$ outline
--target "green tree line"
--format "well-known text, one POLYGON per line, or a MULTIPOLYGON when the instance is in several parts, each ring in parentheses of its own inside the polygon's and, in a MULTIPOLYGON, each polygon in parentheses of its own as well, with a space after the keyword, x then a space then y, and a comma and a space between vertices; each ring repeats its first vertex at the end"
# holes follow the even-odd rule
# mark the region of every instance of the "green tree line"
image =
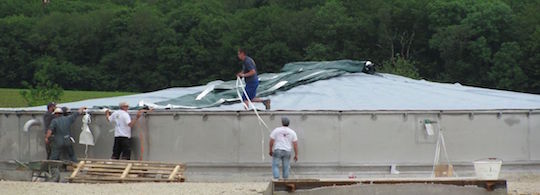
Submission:
POLYGON ((534 93, 540 93, 540 0, 489 0, 483 1, 469 0, 222 0, 52 0, 47 5, 37 0, 1 0, 0 5, 0 87, 11 88, 42 85, 77 90, 112 90, 142 92, 178 86, 200 85, 216 79, 232 79, 240 67, 236 54, 237 48, 244 47, 257 64, 259 72, 278 72, 284 63, 296 61, 345 59, 370 60, 381 66, 381 71, 441 82, 457 82, 468 85, 534 93))

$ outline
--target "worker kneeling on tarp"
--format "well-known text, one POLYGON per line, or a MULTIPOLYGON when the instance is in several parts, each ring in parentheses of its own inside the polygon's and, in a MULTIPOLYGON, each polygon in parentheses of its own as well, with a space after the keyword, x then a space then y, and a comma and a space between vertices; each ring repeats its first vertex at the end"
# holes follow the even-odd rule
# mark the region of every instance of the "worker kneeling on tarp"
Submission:
POLYGON ((62 108, 57 108, 54 110, 55 118, 51 122, 46 135, 45 140, 47 144, 51 143, 52 147, 51 156, 50 154, 49 160, 60 160, 60 154, 65 151, 68 155, 71 161, 78 162, 74 152, 72 145, 75 141, 71 135, 70 128, 73 123, 79 114, 81 114, 86 107, 81 107, 78 111, 68 116, 62 116, 63 112, 62 108))

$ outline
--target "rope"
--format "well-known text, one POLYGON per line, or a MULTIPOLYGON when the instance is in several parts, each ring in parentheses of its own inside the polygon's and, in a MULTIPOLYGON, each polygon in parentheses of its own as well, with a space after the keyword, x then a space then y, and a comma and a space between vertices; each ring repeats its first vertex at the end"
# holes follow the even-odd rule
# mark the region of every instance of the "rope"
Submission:
MULTIPOLYGON (((260 116, 258 113, 257 109, 248 97, 247 92, 246 92, 244 87, 245 85, 241 79, 239 78, 241 77, 237 77, 237 84, 236 82, 237 89, 237 93, 241 101, 242 101, 242 98, 238 90, 238 89, 240 86, 243 92, 243 93, 248 101, 249 105, 250 106, 251 106, 259 120, 259 123, 262 123, 267 130, 269 131, 269 128, 262 118, 260 116)), ((244 103, 244 107, 247 109, 246 105, 244 103)))
MULTIPOLYGON (((241 88, 244 95, 248 101, 249 105, 254 111, 258 119, 259 125, 260 127, 261 125, 261 157, 263 161, 265 160, 264 147, 264 134, 262 126, 266 128, 267 132, 270 133, 270 130, 268 126, 260 116, 258 113, 257 109, 248 97, 247 93, 245 89, 245 85, 240 77, 237 77, 236 84, 236 89, 238 97, 242 103, 245 109, 246 109, 250 108, 242 101, 242 97, 239 88, 241 88)), ((294 161, 289 163, 289 168, 290 176, 292 176, 296 177, 296 175, 292 169, 292 163, 294 162, 295 164, 294 159, 292 160, 294 161)))
POLYGON ((262 126, 264 126, 268 132, 269 134, 270 130, 268 126, 260 116, 256 108, 249 98, 249 97, 244 87, 245 85, 240 77, 237 77, 236 84, 236 88, 237 94, 245 109, 246 109, 250 108, 248 106, 252 108, 256 115, 258 119, 259 126, 261 126, 261 157, 263 161, 265 160, 264 149, 264 132, 262 126), (239 88, 241 88, 244 95, 248 101, 249 105, 245 105, 246 104, 242 101, 242 97, 240 93, 239 88))
MULTIPOLYGON (((432 172, 432 177, 435 177, 435 167, 439 162, 440 159, 441 147, 443 151, 447 161, 447 164, 450 165, 449 157, 447 151, 445 142, 443 134, 443 131, 439 129, 439 135, 437 141, 435 155, 432 172)), ((457 178, 458 176, 457 172, 453 171, 457 178)))
MULTIPOLYGON (((446 146, 444 137, 442 133, 444 132, 440 131, 440 134, 441 138, 440 136, 441 141, 445 156, 447 160, 447 164, 450 165, 449 156, 448 157, 446 146)), ((453 173, 454 173, 456 177, 459 177, 458 173, 454 170, 453 169, 453 173)))
POLYGON ((438 164, 440 155, 440 140, 441 140, 440 138, 441 134, 440 134, 441 132, 439 131, 439 136, 437 140, 436 146, 434 159, 432 171, 432 177, 435 177, 435 166, 438 164))
POLYGON ((88 144, 85 144, 85 159, 88 159, 88 144))

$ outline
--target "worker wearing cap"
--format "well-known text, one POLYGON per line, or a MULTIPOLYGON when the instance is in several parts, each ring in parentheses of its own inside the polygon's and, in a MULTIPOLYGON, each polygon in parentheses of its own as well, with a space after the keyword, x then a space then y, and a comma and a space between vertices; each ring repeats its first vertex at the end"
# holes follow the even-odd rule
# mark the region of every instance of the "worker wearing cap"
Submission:
MULTIPOLYGON (((56 103, 52 102, 49 102, 47 105, 47 110, 43 117, 44 129, 44 133, 46 136, 47 132, 52 120, 54 119, 54 115, 53 113, 56 108, 56 103)), ((46 142, 45 144, 47 159, 49 159, 51 152, 51 144, 46 142)))
POLYGON ((273 157, 272 164, 272 171, 274 179, 279 179, 280 176, 279 171, 279 164, 282 164, 282 178, 287 179, 289 175, 290 161, 293 148, 295 153, 294 159, 296 163, 298 157, 297 134, 293 130, 289 128, 289 119, 285 117, 281 118, 282 123, 282 127, 275 128, 270 135, 269 149, 270 149, 269 155, 273 157))
POLYGON ((81 114, 86 107, 81 107, 78 111, 68 116, 62 116, 63 112, 61 108, 56 108, 54 111, 55 117, 52 121, 47 131, 45 139, 46 143, 51 143, 52 149, 51 154, 49 160, 59 160, 61 153, 65 151, 68 155, 71 161, 76 162, 77 159, 73 150, 72 144, 75 142, 71 135, 71 126, 79 114, 81 114))
POLYGON ((139 110, 136 115, 136 117, 133 121, 128 113, 129 105, 125 102, 121 102, 119 105, 120 109, 111 114, 109 110, 106 110, 106 117, 109 122, 114 122, 115 126, 113 151, 111 159, 119 159, 130 160, 131 152, 131 129, 136 123, 141 116, 142 112, 147 110, 139 110))

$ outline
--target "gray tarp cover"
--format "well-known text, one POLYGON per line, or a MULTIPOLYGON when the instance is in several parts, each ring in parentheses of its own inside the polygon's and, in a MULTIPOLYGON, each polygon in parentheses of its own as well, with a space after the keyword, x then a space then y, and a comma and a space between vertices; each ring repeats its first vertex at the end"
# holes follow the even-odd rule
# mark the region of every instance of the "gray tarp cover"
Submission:
MULTIPOLYGON (((258 91, 259 95, 272 94, 265 97, 272 100, 272 110, 310 110, 314 111, 327 110, 458 110, 540 109, 540 95, 500 90, 466 86, 456 83, 440 83, 413 79, 396 75, 380 73, 370 74, 359 72, 363 66, 363 62, 351 61, 337 61, 346 63, 322 62, 314 62, 292 63, 284 67, 281 73, 260 75, 261 85, 258 91), (288 82, 276 90, 271 87, 280 82, 288 82), (318 69, 322 66, 329 69, 318 69), (335 74, 340 76, 331 77, 335 74), (327 78, 323 80, 315 80, 327 78)), ((152 92, 124 96, 85 100, 76 102, 64 103, 58 105, 76 109, 81 106, 96 107, 115 105, 123 101, 128 102, 131 106, 152 105, 158 102, 162 105, 172 104, 168 106, 159 106, 162 108, 182 108, 172 106, 177 104, 193 106, 194 99, 198 96, 202 97, 206 93, 205 103, 197 106, 209 106, 221 99, 235 101, 238 103, 226 104, 219 104, 214 107, 200 108, 196 110, 213 111, 232 111, 245 110, 238 100, 235 90, 235 81, 215 81, 203 86, 169 88, 152 92)), ((0 110, 46 110, 46 105, 34 107, 20 108, 0 108, 0 110)), ((265 109, 262 104, 256 102, 255 106, 259 109, 265 109)))
MULTIPOLYGON (((263 97, 273 94, 277 91, 284 91, 300 85, 303 85, 317 81, 327 79, 349 73, 361 72, 364 68, 366 61, 341 60, 337 61, 307 62, 297 62, 285 64, 280 73, 267 73, 259 75, 259 86, 257 90, 257 97, 263 97)), ((168 100, 155 103, 154 107, 181 108, 202 108, 213 107, 233 102, 238 102, 240 99, 237 92, 236 80, 223 82, 217 81, 209 83, 204 91, 181 96, 168 100)))

